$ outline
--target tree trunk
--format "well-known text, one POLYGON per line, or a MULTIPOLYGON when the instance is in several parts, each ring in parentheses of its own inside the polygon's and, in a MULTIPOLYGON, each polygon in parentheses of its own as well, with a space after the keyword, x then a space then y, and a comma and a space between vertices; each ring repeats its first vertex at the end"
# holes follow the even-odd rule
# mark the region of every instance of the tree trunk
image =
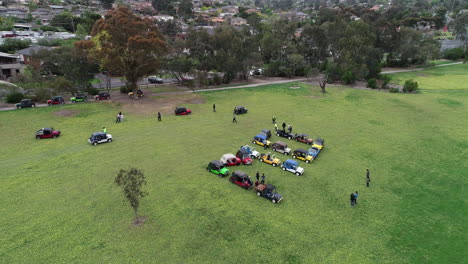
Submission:
POLYGON ((138 217, 138 211, 137 213, 138 209, 137 207, 132 208, 134 209, 135 218, 137 221, 138 217))
POLYGON ((327 80, 321 80, 323 81, 319 81, 319 84, 322 91, 322 93, 326 93, 326 89, 325 91, 327 80))

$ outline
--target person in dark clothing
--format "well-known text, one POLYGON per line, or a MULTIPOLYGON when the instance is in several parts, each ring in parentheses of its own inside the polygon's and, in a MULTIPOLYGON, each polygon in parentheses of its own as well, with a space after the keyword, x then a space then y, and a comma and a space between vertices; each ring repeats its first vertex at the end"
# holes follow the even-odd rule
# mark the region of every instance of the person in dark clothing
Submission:
POLYGON ((286 125, 286 124, 284 121, 282 124, 283 131, 285 131, 286 125))
POLYGON ((257 180, 255 183, 255 187, 257 187, 259 185, 259 181, 257 180))
POLYGON ((265 184, 265 177, 264 172, 261 177, 261 183, 264 184, 265 184))
POLYGON ((357 190, 354 194, 354 204, 357 205, 358 193, 358 192, 357 190))
POLYGON ((276 124, 276 116, 273 116, 272 119, 272 123, 275 124, 276 124))
POLYGON ((290 125, 288 125, 288 129, 289 133, 292 133, 292 126, 290 125))
POLYGON ((370 180, 371 182, 370 177, 370 173, 369 169, 366 169, 366 186, 369 187, 370 185, 370 180))
POLYGON ((232 123, 237 123, 236 116, 234 113, 232 123))
POLYGON ((354 193, 351 193, 350 198, 351 206, 354 206, 355 202, 354 204, 355 200, 354 197, 354 193))
POLYGON ((260 175, 258 171, 257 170, 256 176, 256 180, 259 181, 260 177, 260 175))
POLYGON ((216 112, 216 106, 217 105, 213 104, 213 112, 216 112))
POLYGON ((162 113, 158 112, 158 121, 161 121, 161 114, 162 113))

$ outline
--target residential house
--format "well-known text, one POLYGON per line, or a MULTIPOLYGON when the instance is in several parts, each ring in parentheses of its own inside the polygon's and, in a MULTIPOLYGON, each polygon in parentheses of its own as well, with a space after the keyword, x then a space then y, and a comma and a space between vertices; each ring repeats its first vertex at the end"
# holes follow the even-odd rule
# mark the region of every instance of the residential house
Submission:
POLYGON ((24 68, 24 65, 20 63, 20 60, 19 55, 15 54, 11 54, 0 52, 0 79, 3 80, 9 80, 22 72, 24 68))
POLYGON ((239 13, 239 8, 236 6, 223 6, 222 8, 221 6, 222 12, 223 13, 231 13, 235 14, 239 13))
POLYGON ((41 61, 36 58, 34 56, 42 51, 49 51, 53 49, 54 48, 36 45, 33 45, 33 46, 20 50, 17 51, 17 54, 19 54, 20 61, 26 65, 29 65, 33 67, 37 68, 41 65, 41 61))
POLYGON ((211 20, 211 24, 215 26, 223 24, 225 21, 224 19, 220 18, 212 18, 211 20))
POLYGON ((260 10, 251 8, 252 9, 248 9, 244 11, 245 13, 250 14, 257 13, 255 14, 260 14, 261 12, 260 10))
POLYGON ((158 15, 150 17, 150 19, 156 20, 158 21, 162 21, 166 22, 170 20, 174 20, 174 17, 169 15, 158 15))
POLYGON ((230 24, 234 26, 238 26, 245 25, 247 24, 247 20, 243 18, 239 17, 235 17, 230 20, 230 24))

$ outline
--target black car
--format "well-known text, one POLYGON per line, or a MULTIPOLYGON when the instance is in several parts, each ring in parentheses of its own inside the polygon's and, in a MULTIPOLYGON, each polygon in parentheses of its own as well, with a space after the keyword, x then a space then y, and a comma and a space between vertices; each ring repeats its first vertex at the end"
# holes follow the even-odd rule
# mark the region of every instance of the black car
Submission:
POLYGON ((16 107, 19 109, 23 108, 36 107, 36 104, 30 99, 22 99, 19 104, 18 102, 16 105, 16 107))
POLYGON ((260 184, 255 188, 256 194, 270 200, 273 203, 279 203, 282 199, 283 197, 279 194, 274 191, 276 190, 275 186, 269 184, 265 185, 266 184, 260 184))
POLYGON ((238 115, 240 114, 244 114, 248 112, 248 109, 242 106, 236 106, 234 109, 234 114, 238 115))
POLYGON ((148 82, 151 83, 162 84, 164 83, 163 79, 160 78, 156 76, 151 76, 149 77, 148 78, 148 82))
POLYGON ((276 133, 277 136, 289 139, 291 140, 292 139, 295 137, 295 134, 287 132, 288 131, 282 130, 277 130, 276 133))
POLYGON ((261 134, 264 134, 265 135, 267 139, 271 138, 271 131, 268 129, 262 129, 261 134))

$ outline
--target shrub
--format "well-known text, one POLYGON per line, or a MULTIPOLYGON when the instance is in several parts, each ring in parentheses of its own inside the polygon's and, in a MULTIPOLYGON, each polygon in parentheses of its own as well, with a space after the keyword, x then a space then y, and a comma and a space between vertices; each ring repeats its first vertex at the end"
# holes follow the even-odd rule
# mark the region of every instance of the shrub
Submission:
POLYGON ((354 75, 351 71, 348 71, 346 72, 342 75, 341 80, 343 84, 351 84, 355 82, 356 80, 355 76, 354 75))
POLYGON ((24 99, 24 95, 22 93, 18 92, 11 92, 13 93, 9 93, 6 97, 6 102, 9 103, 17 103, 24 99))
POLYGON ((222 81, 221 77, 217 74, 215 74, 213 78, 213 81, 215 85, 221 85, 222 81))
POLYGON ((383 81, 382 86, 382 87, 380 88, 385 89, 390 82, 392 78, 391 76, 387 74, 383 74, 382 76, 381 74, 381 80, 383 81))
POLYGON ((407 80, 404 85, 403 92, 413 92, 417 91, 419 86, 417 82, 412 80, 407 80))
POLYGON ((43 88, 38 88, 35 92, 35 94, 33 98, 33 101, 40 102, 44 102, 51 98, 52 96, 51 92, 49 89, 43 88))
POLYGON ((93 95, 97 95, 99 92, 100 91, 96 88, 92 87, 88 87, 86 90, 88 94, 93 95))
POLYGON ((374 89, 378 88, 377 87, 377 80, 374 78, 372 78, 368 80, 367 83, 367 87, 374 89))
POLYGON ((120 88, 120 93, 125 94, 129 93, 129 90, 127 86, 123 86, 121 87, 120 88))
POLYGON ((399 89, 397 88, 390 88, 389 91, 391 93, 398 93, 399 91, 399 89))
POLYGON ((442 52, 442 57, 445 59, 452 60, 456 60, 463 59, 465 55, 462 47, 458 47, 460 48, 447 49, 442 52))

